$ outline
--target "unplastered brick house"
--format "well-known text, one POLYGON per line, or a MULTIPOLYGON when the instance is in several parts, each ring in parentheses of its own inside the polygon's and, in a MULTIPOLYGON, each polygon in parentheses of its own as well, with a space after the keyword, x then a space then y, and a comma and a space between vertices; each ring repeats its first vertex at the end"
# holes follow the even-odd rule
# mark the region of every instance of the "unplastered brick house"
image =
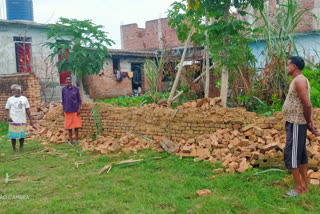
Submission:
POLYGON ((97 75, 91 75, 86 77, 85 82, 89 94, 91 98, 97 99, 101 99, 122 96, 129 96, 133 95, 133 92, 141 90, 141 92, 145 92, 148 90, 148 86, 146 83, 146 79, 143 71, 145 59, 152 59, 155 57, 155 53, 152 51, 135 51, 115 49, 109 49, 109 54, 110 56, 106 58, 106 62, 102 71, 97 75))
MULTIPOLYGON (((139 28, 137 24, 130 24, 121 26, 121 48, 125 50, 134 50, 132 51, 140 50, 156 50, 180 48, 184 45, 181 41, 179 41, 175 30, 168 26, 169 18, 161 18, 163 19, 152 20, 145 22, 145 28, 139 28)), ((320 24, 319 20, 313 18, 307 13, 304 17, 302 22, 297 28, 297 32, 306 32, 304 33, 319 31, 320 29, 320 24)), ((312 11, 316 16, 320 17, 320 0, 298 0, 299 7, 312 9, 312 11)), ((285 1, 283 0, 270 0, 265 2, 269 5, 270 11, 270 16, 273 16, 275 9, 279 7, 279 5, 285 1)), ((249 22, 253 22, 252 18, 246 17, 249 22)))
MULTIPOLYGON (((181 48, 182 50, 184 44, 178 40, 175 29, 168 26, 169 19, 165 18, 161 19, 153 20, 145 22, 145 28, 139 28, 137 24, 121 25, 121 39, 122 49, 127 50, 168 50, 173 49, 178 53, 182 53, 181 48)), ((303 18, 302 22, 298 25, 297 30, 296 40, 299 52, 307 58, 311 59, 317 55, 315 51, 320 51, 319 42, 320 44, 319 36, 320 24, 319 20, 312 18, 309 13, 306 13, 303 18)), ((300 8, 309 8, 316 16, 320 17, 320 0, 298 0, 298 4, 300 8)), ((264 47, 264 41, 257 41, 250 44, 250 45, 255 55, 256 55, 263 65, 262 58, 260 59, 259 57, 264 47)), ((275 11, 284 0, 271 0, 269 1, 265 1, 269 6, 270 16, 274 15, 275 11)), ((246 19, 249 23, 253 23, 254 20, 248 15, 246 19)), ((254 13, 253 10, 249 8, 249 12, 254 13)), ((193 48, 191 44, 189 48, 193 48)))
MULTIPOLYGON (((138 51, 157 51, 159 52, 164 51, 178 57, 182 55, 184 44, 180 41, 179 41, 175 30, 168 26, 169 19, 167 18, 147 21, 144 28, 139 28, 137 24, 129 24, 121 26, 121 46, 123 50, 138 51)), ((310 13, 306 13, 301 24, 298 25, 295 38, 299 54, 312 61, 315 62, 319 61, 320 43, 320 37, 319 33, 320 27, 319 21, 311 17, 310 13)), ((258 61, 257 66, 263 68, 265 64, 265 58, 264 51, 265 41, 259 40, 249 44, 254 55, 256 56, 258 61)), ((320 0, 298 0, 298 4, 300 8, 310 8, 314 14, 320 17, 320 0)), ((203 48, 193 49, 192 43, 188 48, 186 59, 186 61, 192 61, 197 60, 201 62, 203 54, 203 48)), ((217 78, 211 73, 210 80, 210 90, 209 97, 219 96, 219 89, 215 87, 215 82, 217 78)), ((274 15, 275 11, 284 0, 271 0, 265 2, 269 5, 270 16, 274 15)), ((254 20, 249 16, 244 18, 250 23, 253 23, 254 20)), ((254 13, 253 10, 249 8, 249 12, 254 13)))

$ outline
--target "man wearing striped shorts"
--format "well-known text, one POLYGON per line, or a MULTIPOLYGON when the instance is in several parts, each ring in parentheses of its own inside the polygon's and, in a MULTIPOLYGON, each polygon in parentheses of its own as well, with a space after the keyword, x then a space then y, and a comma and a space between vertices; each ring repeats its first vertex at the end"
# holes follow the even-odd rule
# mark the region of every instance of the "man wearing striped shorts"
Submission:
POLYGON ((283 117, 286 122, 285 126, 286 132, 286 145, 284 151, 284 160, 286 168, 291 169, 292 174, 295 182, 295 187, 283 196, 290 197, 294 197, 309 192, 307 180, 308 160, 306 146, 307 129, 309 129, 312 133, 317 135, 318 133, 313 121, 312 105, 310 101, 310 86, 307 78, 301 74, 305 64, 303 59, 297 56, 289 57, 287 68, 287 74, 292 76, 293 80, 290 85, 288 93, 282 109, 283 117))

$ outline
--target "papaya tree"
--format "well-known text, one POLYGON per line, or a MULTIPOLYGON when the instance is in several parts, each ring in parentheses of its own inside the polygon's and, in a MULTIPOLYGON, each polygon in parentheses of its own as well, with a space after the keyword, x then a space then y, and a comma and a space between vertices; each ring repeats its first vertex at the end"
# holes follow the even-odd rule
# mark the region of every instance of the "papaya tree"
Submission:
POLYGON ((67 69, 71 73, 75 75, 79 81, 81 97, 83 98, 84 91, 83 88, 83 78, 88 75, 98 74, 103 68, 105 60, 108 55, 108 50, 107 46, 110 46, 115 43, 107 37, 107 32, 103 31, 103 25, 96 25, 90 20, 81 20, 64 18, 60 18, 56 24, 49 24, 49 30, 47 30, 48 42, 44 45, 50 48, 52 52, 49 56, 53 62, 59 57, 59 60, 56 62, 59 72, 63 72, 67 69))
POLYGON ((220 95, 222 99, 223 106, 226 107, 227 101, 228 79, 229 71, 235 71, 246 62, 248 64, 255 60, 248 45, 251 40, 249 38, 253 30, 248 22, 241 17, 248 15, 246 9, 250 6, 255 9, 262 11, 264 0, 214 0, 181 0, 173 3, 168 12, 168 17, 170 18, 169 25, 177 30, 179 40, 185 41, 192 26, 195 29, 190 41, 198 45, 207 46, 209 50, 211 59, 214 64, 219 65, 221 72, 221 88, 220 95), (237 12, 237 17, 231 13, 233 10, 237 12), (210 19, 209 24, 206 25, 205 19, 210 19), (206 39, 206 33, 208 36, 206 39))

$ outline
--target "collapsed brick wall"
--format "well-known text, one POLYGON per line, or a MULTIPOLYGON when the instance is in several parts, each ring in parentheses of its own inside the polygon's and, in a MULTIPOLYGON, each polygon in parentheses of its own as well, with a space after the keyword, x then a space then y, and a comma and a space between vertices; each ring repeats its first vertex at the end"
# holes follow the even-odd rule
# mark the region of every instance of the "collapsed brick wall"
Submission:
MULTIPOLYGON (((83 134, 87 137, 79 142, 84 151, 88 150, 103 154, 136 152, 143 149, 150 149, 160 152, 166 151, 170 154, 175 154, 184 157, 195 157, 194 162, 205 160, 211 163, 222 163, 223 168, 213 170, 214 174, 225 173, 245 172, 253 167, 266 168, 283 168, 283 154, 286 143, 286 132, 284 128, 284 123, 281 113, 277 112, 274 117, 260 117, 241 108, 221 108, 221 99, 215 98, 187 102, 176 110, 160 107, 154 104, 139 108, 114 108, 104 104, 85 104, 82 112, 84 123, 83 134), (94 131, 90 117, 92 107, 101 107, 102 122, 105 136, 99 135, 96 139, 92 139, 90 134, 94 131), (151 142, 146 136, 154 139, 151 142), (173 139, 173 142, 164 137, 173 139)), ((61 127, 63 120, 57 116, 61 115, 61 106, 46 114, 46 120, 50 124, 42 124, 43 128, 34 135, 48 140, 52 143, 66 143, 68 134, 61 127)), ((309 159, 308 164, 311 170, 307 170, 311 185, 320 185, 320 137, 315 135, 308 131, 306 142, 306 152, 309 159)), ((319 128, 320 116, 320 109, 314 109, 314 122, 319 128)))
MULTIPOLYGON (((96 132, 94 121, 92 115, 92 110, 95 106, 100 108, 100 113, 103 130, 103 135, 108 136, 119 137, 136 131, 150 138, 165 137, 175 141, 179 141, 183 139, 195 138, 201 135, 214 133, 218 130, 227 128, 231 130, 239 130, 248 124, 254 123, 261 128, 273 128, 284 133, 284 123, 280 112, 277 116, 267 118, 261 117, 257 117, 256 113, 248 112, 243 108, 221 108, 217 98, 212 98, 208 102, 201 100, 197 102, 188 102, 176 109, 161 107, 157 105, 145 106, 140 108, 136 107, 124 108, 113 107, 108 104, 98 103, 84 103, 81 110, 82 116, 83 127, 80 132, 83 137, 89 137, 96 132)), ((61 105, 48 113, 45 117, 46 123, 46 127, 52 127, 56 130, 64 127, 64 119, 61 115, 61 105)))
POLYGON ((32 113, 33 112, 37 110, 37 107, 39 107, 41 103, 40 90, 40 86, 38 78, 36 77, 34 73, 18 73, 16 74, 0 75, 0 121, 6 120, 5 115, 5 107, 7 100, 12 95, 11 88, 10 90, 11 85, 16 84, 21 85, 22 89, 22 95, 27 97, 30 105, 30 109, 32 113))

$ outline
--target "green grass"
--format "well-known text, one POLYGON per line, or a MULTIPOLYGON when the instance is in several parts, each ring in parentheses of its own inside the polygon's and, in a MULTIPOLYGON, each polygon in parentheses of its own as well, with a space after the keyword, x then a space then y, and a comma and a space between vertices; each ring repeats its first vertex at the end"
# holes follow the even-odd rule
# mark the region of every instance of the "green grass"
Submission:
POLYGON ((213 174, 212 170, 220 166, 205 162, 194 163, 192 158, 185 158, 181 160, 174 155, 170 156, 165 153, 156 153, 152 151, 142 151, 137 154, 121 155, 117 157, 113 155, 104 156, 93 154, 89 152, 81 152, 81 157, 77 148, 64 145, 48 145, 61 153, 67 153, 68 157, 61 157, 48 154, 31 154, 39 152, 44 148, 39 141, 28 141, 25 146, 25 153, 14 156, 7 137, 1 137, 7 133, 7 127, 6 123, 0 123, 0 195, 28 195, 30 200, 4 200, 0 198, 0 213, 149 213, 260 213, 320 213, 320 192, 319 187, 311 187, 311 193, 295 198, 281 198, 282 194, 292 187, 294 183, 287 184, 282 180, 289 174, 278 172, 272 172, 255 175, 256 169, 242 174, 228 175, 219 175, 213 179, 209 179, 213 174), (117 166, 113 167, 109 174, 98 175, 99 170, 109 163, 130 159, 137 159, 142 158, 146 161, 131 166, 123 167, 117 166), (197 198, 196 191, 200 189, 209 189, 213 192, 211 196, 197 198), (7 172, 11 179, 18 179, 21 181, 5 183, 5 176, 7 172), (78 170, 73 163, 77 161, 84 161, 85 165, 79 165, 78 170), (162 159, 151 159, 158 156, 162 159))

